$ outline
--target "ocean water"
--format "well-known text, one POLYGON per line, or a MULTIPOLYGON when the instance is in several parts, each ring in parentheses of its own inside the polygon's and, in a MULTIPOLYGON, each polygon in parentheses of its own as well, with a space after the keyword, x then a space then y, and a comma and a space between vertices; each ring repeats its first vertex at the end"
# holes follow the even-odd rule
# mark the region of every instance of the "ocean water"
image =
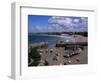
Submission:
POLYGON ((31 43, 44 42, 48 42, 48 47, 50 48, 55 47, 55 44, 59 41, 69 42, 73 42, 74 40, 74 38, 70 36, 66 36, 58 35, 48 35, 44 34, 46 35, 42 34, 34 34, 32 35, 28 35, 28 43, 30 44, 31 43))

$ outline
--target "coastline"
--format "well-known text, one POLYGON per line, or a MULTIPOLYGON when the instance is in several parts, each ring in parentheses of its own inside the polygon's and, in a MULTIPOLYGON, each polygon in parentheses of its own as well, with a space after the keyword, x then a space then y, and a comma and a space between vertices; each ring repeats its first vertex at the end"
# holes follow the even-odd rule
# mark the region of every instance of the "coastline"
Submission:
MULTIPOLYGON (((34 35, 38 36, 42 36, 40 35, 45 36, 49 37, 48 36, 53 37, 57 38, 56 37, 64 39, 66 39, 65 43, 66 42, 88 42, 88 37, 87 37, 80 35, 67 35, 69 34, 56 35, 50 34, 52 35, 48 34, 33 34, 34 37, 34 35)), ((30 44, 30 43, 29 42, 29 44, 30 44)))

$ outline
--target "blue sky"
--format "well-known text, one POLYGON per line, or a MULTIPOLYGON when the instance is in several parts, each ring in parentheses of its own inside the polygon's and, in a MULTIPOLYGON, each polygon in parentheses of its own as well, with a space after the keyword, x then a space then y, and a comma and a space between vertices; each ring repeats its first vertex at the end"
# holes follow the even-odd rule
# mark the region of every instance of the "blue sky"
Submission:
POLYGON ((88 25, 88 18, 86 17, 78 17, 72 16, 74 17, 65 16, 67 17, 63 16, 49 16, 35 15, 29 15, 28 18, 28 26, 29 32, 60 32, 65 31, 63 32, 76 31, 87 31, 88 25))
POLYGON ((47 26, 48 25, 48 21, 51 16, 40 16, 30 15, 28 16, 29 28, 32 28, 34 26, 38 26, 36 25, 42 26, 40 27, 47 26))

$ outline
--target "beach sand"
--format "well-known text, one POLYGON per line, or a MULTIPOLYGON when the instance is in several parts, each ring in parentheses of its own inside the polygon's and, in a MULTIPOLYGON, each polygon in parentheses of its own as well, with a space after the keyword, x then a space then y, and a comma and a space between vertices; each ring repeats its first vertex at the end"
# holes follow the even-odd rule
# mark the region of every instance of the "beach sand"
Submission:
MULTIPOLYGON (((76 65, 83 64, 88 64, 88 46, 82 46, 82 49, 79 47, 81 51, 80 53, 76 53, 74 52, 76 52, 78 48, 76 50, 66 49, 66 51, 64 47, 56 47, 51 49, 47 47, 46 43, 44 47, 45 48, 39 48, 38 51, 39 52, 41 56, 41 60, 39 66, 45 66, 44 63, 47 62, 49 66, 50 64, 51 66, 54 65, 74 65, 78 64, 76 65), (68 57, 68 55, 72 54, 71 53, 75 53, 76 54, 77 55, 73 55, 68 57), (68 53, 65 52, 68 51, 68 52, 70 51, 72 52, 68 53)), ((87 44, 87 37, 82 36, 80 35, 76 35, 72 37, 76 38, 75 39, 75 42, 86 42, 87 44)), ((36 46, 36 43, 34 44, 28 46, 32 46, 33 45, 33 47, 36 46)), ((43 46, 44 42, 43 44, 43 41, 41 45, 43 46)), ((65 35, 62 37, 67 37, 65 35)), ((38 42, 37 44, 39 45, 38 42)))

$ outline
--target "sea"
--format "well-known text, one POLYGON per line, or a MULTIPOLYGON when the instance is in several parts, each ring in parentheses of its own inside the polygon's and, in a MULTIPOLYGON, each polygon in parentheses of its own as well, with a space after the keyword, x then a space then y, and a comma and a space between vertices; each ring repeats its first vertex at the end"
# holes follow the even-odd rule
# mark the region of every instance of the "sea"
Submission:
POLYGON ((48 47, 51 48, 55 47, 56 43, 59 41, 63 41, 67 43, 68 42, 73 42, 74 40, 75 39, 71 36, 67 36, 59 35, 55 35, 41 34, 31 34, 33 35, 28 35, 28 44, 33 43, 44 42, 48 42, 48 47))

